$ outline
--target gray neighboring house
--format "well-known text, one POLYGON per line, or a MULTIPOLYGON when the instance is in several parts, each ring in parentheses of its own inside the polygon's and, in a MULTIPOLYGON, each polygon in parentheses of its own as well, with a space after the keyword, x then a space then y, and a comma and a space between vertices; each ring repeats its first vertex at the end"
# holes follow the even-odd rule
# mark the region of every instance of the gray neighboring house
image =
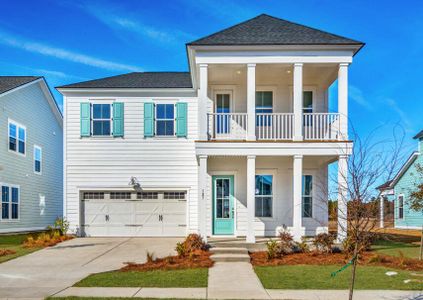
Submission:
POLYGON ((53 223, 58 216, 62 216, 63 208, 63 137, 62 132, 63 120, 62 115, 52 94, 44 78, 35 76, 0 76, 0 177, 1 199, 0 233, 40 230, 53 223))

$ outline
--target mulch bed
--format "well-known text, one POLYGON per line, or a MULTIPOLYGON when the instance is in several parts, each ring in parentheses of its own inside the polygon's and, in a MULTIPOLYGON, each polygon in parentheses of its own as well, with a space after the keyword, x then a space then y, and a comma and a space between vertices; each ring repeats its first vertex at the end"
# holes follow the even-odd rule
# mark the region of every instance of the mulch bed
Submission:
POLYGON ((57 245, 57 244, 74 238, 74 236, 69 235, 65 235, 57 237, 53 237, 45 238, 46 235, 40 238, 41 235, 36 238, 28 238, 25 242, 24 240, 23 247, 26 248, 38 248, 51 247, 57 245))
POLYGON ((158 258, 152 261, 141 264, 130 263, 126 263, 126 266, 119 270, 124 272, 131 271, 140 271, 163 270, 188 269, 195 268, 208 268, 212 267, 214 262, 210 259, 211 253, 208 251, 198 250, 188 256, 170 256, 163 258, 158 258))
POLYGON ((8 255, 11 255, 16 253, 16 251, 8 249, 0 249, 0 257, 8 255))
MULTIPOLYGON (((345 264, 350 260, 342 253, 331 253, 333 254, 315 252, 303 253, 297 253, 286 255, 281 258, 277 258, 269 260, 266 251, 262 251, 250 253, 251 263, 255 266, 266 266, 289 265, 324 265, 345 264)), ((381 266, 412 271, 423 271, 423 262, 416 259, 403 258, 377 254, 370 252, 364 252, 359 259, 359 264, 362 265, 381 266)))

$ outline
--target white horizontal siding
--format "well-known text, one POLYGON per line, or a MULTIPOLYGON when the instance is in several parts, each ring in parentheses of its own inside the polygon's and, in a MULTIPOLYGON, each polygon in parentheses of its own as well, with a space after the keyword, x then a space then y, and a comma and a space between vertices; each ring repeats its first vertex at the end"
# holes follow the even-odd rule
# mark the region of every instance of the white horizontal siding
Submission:
POLYGON ((66 97, 65 106, 66 121, 65 158, 66 169, 65 173, 66 181, 66 214, 71 223, 72 229, 76 229, 79 225, 79 190, 84 187, 127 186, 131 176, 137 177, 144 188, 152 187, 156 188, 183 187, 189 189, 188 210, 188 231, 197 231, 197 166, 194 141, 197 137, 197 98, 164 98, 156 99, 149 97, 124 97, 108 98, 107 101, 124 102, 124 138, 80 138, 80 103, 89 101, 88 98, 78 97, 66 97), (188 102, 188 119, 187 123, 188 133, 187 138, 144 138, 144 102, 162 102, 173 101, 188 102))

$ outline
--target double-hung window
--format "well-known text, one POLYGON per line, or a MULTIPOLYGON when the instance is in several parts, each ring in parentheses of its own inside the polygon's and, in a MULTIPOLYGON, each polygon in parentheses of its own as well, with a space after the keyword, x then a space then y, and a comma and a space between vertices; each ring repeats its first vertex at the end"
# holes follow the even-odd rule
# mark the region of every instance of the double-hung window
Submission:
POLYGON ((311 218, 313 213, 313 200, 312 193, 313 181, 313 177, 310 175, 303 175, 302 180, 302 217, 307 218, 311 218))
POLYGON ((12 186, 3 184, 2 186, 1 184, 1 220, 15 220, 19 219, 19 188, 15 186, 12 186))
POLYGON ((398 198, 398 217, 399 219, 403 219, 404 217, 404 197, 403 195, 399 195, 398 198))
MULTIPOLYGON (((311 91, 304 91, 303 94, 303 113, 305 114, 309 114, 313 113, 313 92, 311 91)), ((304 120, 304 126, 312 126, 313 124, 313 120, 312 122, 313 117, 309 115, 305 115, 304 120)))
POLYGON ((273 190, 273 175, 256 175, 255 178, 255 217, 272 217, 273 190))
POLYGON ((38 174, 41 174, 42 172, 42 148, 38 146, 34 145, 34 172, 38 174))
POLYGON ((9 121, 8 127, 9 137, 9 150, 20 154, 25 155, 26 139, 26 128, 23 126, 17 123, 10 120, 9 121))
POLYGON ((112 104, 92 104, 92 136, 108 136, 112 135, 112 104))
POLYGON ((270 126, 271 124, 271 116, 266 114, 270 114, 273 113, 273 92, 271 91, 257 91, 256 94, 255 105, 256 103, 256 125, 259 126, 270 126))
POLYGON ((174 136, 175 134, 175 105, 173 104, 156 104, 156 135, 159 136, 174 136))

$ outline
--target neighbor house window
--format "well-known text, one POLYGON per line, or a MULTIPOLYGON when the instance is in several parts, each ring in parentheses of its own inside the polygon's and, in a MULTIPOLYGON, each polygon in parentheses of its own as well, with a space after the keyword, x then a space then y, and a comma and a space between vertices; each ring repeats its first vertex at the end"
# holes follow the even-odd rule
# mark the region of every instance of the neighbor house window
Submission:
POLYGON ((1 219, 4 220, 15 220, 19 219, 19 188, 15 186, 3 185, 1 187, 1 204, 2 202, 1 208, 2 210, 1 215, 1 219))
POLYGON ((157 104, 156 107, 156 135, 159 136, 174 136, 175 133, 174 126, 175 117, 174 112, 175 105, 173 104, 157 104))
POLYGON ((270 126, 271 124, 271 119, 270 121, 271 116, 261 114, 271 114, 273 111, 273 92, 271 91, 257 91, 256 94, 255 104, 256 106, 256 114, 258 114, 256 117, 256 125, 259 126, 270 126))
POLYGON ((256 175, 255 178, 255 217, 272 217, 273 190, 273 175, 256 175))
POLYGON ((312 209, 313 205, 312 192, 312 185, 313 185, 312 181, 312 176, 310 175, 304 175, 302 178, 302 217, 308 218, 307 217, 311 218, 313 213, 312 209))
POLYGON ((42 162, 42 151, 41 147, 37 146, 34 145, 34 172, 40 174, 41 174, 42 162))
POLYGON ((403 219, 404 217, 404 199, 403 195, 399 195, 401 196, 398 196, 398 217, 399 219, 403 219))
POLYGON ((26 129, 24 126, 20 125, 19 124, 12 121, 9 121, 9 150, 25 155, 26 139, 26 129))
POLYGON ((112 104, 92 104, 92 136, 110 136, 112 133, 112 104))

